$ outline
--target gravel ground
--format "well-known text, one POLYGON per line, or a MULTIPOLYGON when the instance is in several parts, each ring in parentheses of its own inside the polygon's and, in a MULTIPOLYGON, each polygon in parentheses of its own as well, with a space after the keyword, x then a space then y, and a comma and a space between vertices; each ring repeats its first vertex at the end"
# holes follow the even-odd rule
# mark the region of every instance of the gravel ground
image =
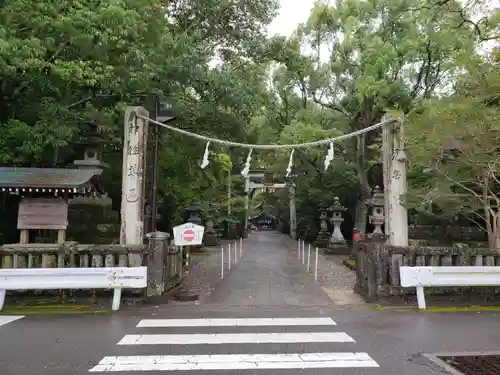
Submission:
MULTIPOLYGON (((318 283, 328 295, 333 302, 340 305, 356 305, 363 304, 364 300, 354 292, 354 287, 356 280, 356 273, 342 264, 342 260, 348 257, 347 255, 325 255, 320 250, 318 260, 318 283)), ((283 241, 289 249, 297 254, 297 242, 286 236, 283 236, 283 241)), ((313 250, 311 254, 310 274, 314 277, 315 255, 313 250)), ((307 260, 307 253, 308 243, 305 244, 306 252, 306 262, 307 260)), ((315 247, 311 246, 312 250, 315 247)))

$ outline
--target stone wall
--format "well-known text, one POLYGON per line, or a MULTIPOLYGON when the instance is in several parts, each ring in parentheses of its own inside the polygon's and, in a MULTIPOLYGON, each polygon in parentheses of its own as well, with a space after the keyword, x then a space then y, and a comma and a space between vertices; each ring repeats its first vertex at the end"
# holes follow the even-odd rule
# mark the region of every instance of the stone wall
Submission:
POLYGON ((83 197, 74 199, 70 202, 68 212, 68 222, 67 239, 70 241, 75 241, 80 243, 109 244, 117 243, 119 238, 120 224, 119 212, 112 209, 112 203, 110 198, 105 196, 98 198, 91 198, 83 197))
MULTIPOLYGON (((356 260, 356 268, 357 280, 355 290, 369 301, 375 301, 381 298, 393 296, 410 295, 415 294, 415 288, 401 288, 400 283, 399 266, 500 266, 500 249, 474 248, 459 244, 449 247, 433 247, 419 246, 397 247, 375 242, 359 243, 356 260)), ((426 288, 426 294, 461 294, 464 288, 452 287, 454 288, 426 288)), ((469 293, 476 291, 480 293, 498 294, 498 288, 467 288, 469 293)))

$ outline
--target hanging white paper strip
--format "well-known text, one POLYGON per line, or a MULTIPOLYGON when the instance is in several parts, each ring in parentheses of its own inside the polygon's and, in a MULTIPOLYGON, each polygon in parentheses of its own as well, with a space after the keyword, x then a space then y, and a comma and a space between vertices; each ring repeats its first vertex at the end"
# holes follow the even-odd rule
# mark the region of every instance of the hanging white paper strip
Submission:
POLYGON ((248 177, 249 172, 250 168, 251 158, 253 149, 250 149, 250 150, 247 156, 245 165, 241 173, 244 178, 248 177))
POLYGON ((209 148, 210 142, 207 142, 202 162, 200 167, 203 169, 207 166, 208 166, 209 162, 209 148))
POLYGON ((325 158, 324 164, 325 168, 325 171, 327 171, 331 163, 334 159, 334 146, 333 142, 330 142, 328 152, 325 158))
POLYGON ((287 179, 290 175, 292 170, 293 163, 293 159, 294 149, 291 150, 288 166, 286 170, 286 177, 287 179))

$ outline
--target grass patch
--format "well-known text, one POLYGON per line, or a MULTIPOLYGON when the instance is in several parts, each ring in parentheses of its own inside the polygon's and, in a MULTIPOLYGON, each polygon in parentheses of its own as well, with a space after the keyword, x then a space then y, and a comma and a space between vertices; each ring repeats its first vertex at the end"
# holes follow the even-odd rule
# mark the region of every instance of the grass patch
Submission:
POLYGON ((500 312, 500 306, 469 306, 447 307, 429 307, 425 310, 421 310, 417 307, 413 308, 403 308, 393 307, 395 308, 387 307, 377 306, 373 309, 380 311, 408 312, 438 313, 443 312, 447 313, 454 312, 500 312))

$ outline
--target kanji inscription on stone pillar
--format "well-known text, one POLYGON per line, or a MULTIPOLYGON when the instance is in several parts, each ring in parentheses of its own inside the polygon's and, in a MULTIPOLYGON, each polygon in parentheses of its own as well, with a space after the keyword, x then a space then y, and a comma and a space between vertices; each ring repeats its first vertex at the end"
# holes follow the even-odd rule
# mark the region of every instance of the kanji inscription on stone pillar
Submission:
POLYGON ((123 164, 122 189, 121 222, 120 244, 143 244, 144 230, 145 176, 147 131, 148 127, 147 121, 136 116, 139 115, 149 117, 149 112, 142 107, 131 107, 125 112, 124 127, 123 164))

